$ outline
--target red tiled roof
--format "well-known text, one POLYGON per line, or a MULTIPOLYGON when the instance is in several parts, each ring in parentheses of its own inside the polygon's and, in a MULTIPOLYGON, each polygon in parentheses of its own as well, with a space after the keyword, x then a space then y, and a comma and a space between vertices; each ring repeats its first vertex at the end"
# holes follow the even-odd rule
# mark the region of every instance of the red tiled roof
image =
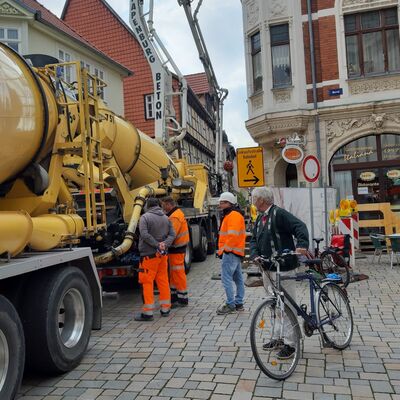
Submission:
POLYGON ((203 73, 198 73, 187 75, 185 75, 185 79, 186 79, 188 84, 193 91, 196 95, 208 93, 210 91, 208 82, 207 77, 205 72, 201 72, 203 73))
POLYGON ((39 14, 37 18, 39 21, 59 30, 83 44, 84 46, 88 47, 103 57, 107 59, 121 68, 126 70, 129 75, 132 72, 124 66, 116 62, 101 51, 81 36, 70 27, 62 20, 55 15, 36 0, 18 0, 19 3, 26 6, 32 10, 30 11, 37 11, 39 14))

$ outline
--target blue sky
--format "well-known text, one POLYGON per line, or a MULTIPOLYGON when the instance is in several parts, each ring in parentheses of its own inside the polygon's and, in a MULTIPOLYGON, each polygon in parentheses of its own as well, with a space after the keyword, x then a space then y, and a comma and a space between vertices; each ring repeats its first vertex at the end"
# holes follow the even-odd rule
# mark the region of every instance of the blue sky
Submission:
MULTIPOLYGON (((198 15, 201 28, 219 85, 230 90, 224 106, 224 127, 232 144, 236 147, 247 147, 256 145, 245 128, 245 121, 248 117, 246 98, 246 83, 241 2, 237 0, 204 0, 198 15)), ((154 26, 166 47, 183 74, 189 74, 204 71, 198 56, 197 50, 188 25, 183 8, 179 6, 177 0, 155 0, 154 19, 154 26)), ((112 8, 128 23, 129 0, 107 0, 112 8)), ((55 14, 60 16, 65 1, 47 0, 38 0, 55 14)), ((191 7, 195 8, 197 1, 195 1, 191 7)))

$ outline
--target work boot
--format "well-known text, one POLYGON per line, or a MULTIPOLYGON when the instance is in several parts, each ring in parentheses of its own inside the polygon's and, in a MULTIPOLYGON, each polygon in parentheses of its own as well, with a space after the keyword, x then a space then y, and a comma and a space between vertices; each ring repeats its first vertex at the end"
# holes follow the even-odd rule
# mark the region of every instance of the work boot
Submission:
POLYGON ((170 310, 165 310, 167 311, 160 310, 160 313, 162 317, 168 317, 170 314, 170 310))
POLYGON ((188 303, 178 302, 180 301, 172 303, 171 308, 173 309, 187 307, 188 305, 188 303))
POLYGON ((136 313, 134 316, 134 320, 137 321, 153 321, 154 318, 153 315, 148 315, 141 313, 136 313))
POLYGON ((224 304, 217 309, 217 313, 218 315, 222 315, 234 313, 236 312, 236 310, 235 306, 227 305, 229 304, 224 304))

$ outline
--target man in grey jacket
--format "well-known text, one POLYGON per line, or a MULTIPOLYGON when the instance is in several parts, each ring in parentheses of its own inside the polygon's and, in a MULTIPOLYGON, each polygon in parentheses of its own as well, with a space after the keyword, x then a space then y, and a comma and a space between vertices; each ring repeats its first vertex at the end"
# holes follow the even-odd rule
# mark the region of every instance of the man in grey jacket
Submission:
POLYGON ((168 316, 171 308, 170 299, 170 291, 168 277, 168 265, 167 250, 175 238, 175 233, 171 223, 168 218, 164 213, 157 198, 149 198, 146 203, 147 212, 141 216, 139 223, 139 229, 140 233, 139 242, 139 250, 141 259, 139 273, 139 283, 141 283, 143 288, 143 303, 142 312, 135 315, 134 319, 137 321, 149 321, 153 320, 154 307, 154 282, 155 280, 160 293, 159 296, 160 309, 161 316, 168 316))

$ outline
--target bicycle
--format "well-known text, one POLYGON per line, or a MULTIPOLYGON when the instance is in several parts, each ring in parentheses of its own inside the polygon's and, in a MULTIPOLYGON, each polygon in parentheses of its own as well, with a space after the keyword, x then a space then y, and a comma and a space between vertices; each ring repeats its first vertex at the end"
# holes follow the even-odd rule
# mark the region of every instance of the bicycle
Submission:
POLYGON ((317 330, 321 336, 323 346, 342 350, 349 346, 353 333, 353 319, 348 298, 344 290, 333 281, 328 279, 319 280, 316 273, 310 270, 290 276, 281 276, 280 265, 288 255, 292 252, 274 256, 270 259, 261 258, 262 273, 267 275, 271 283, 271 296, 261 303, 256 310, 252 318, 250 328, 250 338, 252 353, 259 368, 270 378, 278 380, 284 380, 294 372, 300 357, 300 348, 301 332, 298 320, 293 310, 304 320, 303 324, 305 336, 310 337, 317 330), (311 311, 307 313, 307 305, 303 304, 299 305, 295 302, 281 285, 284 280, 309 281, 311 311), (292 356, 286 358, 278 357, 282 349, 289 344, 293 351, 292 356), (272 266, 276 268, 276 281, 272 281, 269 270, 272 266))
POLYGON ((313 240, 316 244, 316 247, 314 249, 314 254, 308 251, 306 256, 309 261, 307 263, 309 267, 313 269, 317 272, 325 276, 329 274, 334 273, 340 275, 342 284, 345 288, 349 285, 350 281, 350 269, 349 262, 340 254, 342 251, 341 249, 333 246, 325 247, 324 251, 320 252, 319 248, 319 244, 324 238, 313 238, 313 240), (312 260, 315 260, 315 263, 311 263, 312 260))

